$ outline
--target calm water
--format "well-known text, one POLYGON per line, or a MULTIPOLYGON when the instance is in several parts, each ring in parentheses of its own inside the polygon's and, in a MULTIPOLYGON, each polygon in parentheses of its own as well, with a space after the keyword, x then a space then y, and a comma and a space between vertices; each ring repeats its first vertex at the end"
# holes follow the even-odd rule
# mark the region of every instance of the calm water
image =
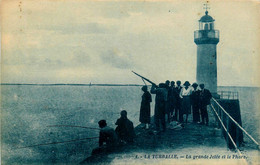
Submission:
MULTIPOLYGON (((76 141, 69 143, 47 145, 29 148, 17 149, 17 148, 30 145, 64 141, 76 139, 80 139, 90 137, 98 137, 98 130, 94 130, 79 128, 57 127, 46 127, 49 125, 73 125, 93 127, 98 128, 97 122, 101 119, 106 119, 109 126, 115 128, 114 123, 119 116, 122 109, 127 109, 129 118, 133 121, 135 126, 139 123, 139 110, 142 92, 139 87, 102 87, 62 86, 9 86, 1 85, 2 99, 2 161, 6 164, 16 163, 17 164, 34 164, 65 163, 70 164, 79 162, 90 155, 92 149, 98 145, 98 139, 93 139, 82 141, 76 141)), ((259 127, 259 120, 260 115, 259 110, 259 97, 260 88, 242 87, 220 87, 219 90, 231 91, 235 91, 239 92, 242 121, 243 127, 254 137, 259 141, 259 136, 256 131, 259 127)))

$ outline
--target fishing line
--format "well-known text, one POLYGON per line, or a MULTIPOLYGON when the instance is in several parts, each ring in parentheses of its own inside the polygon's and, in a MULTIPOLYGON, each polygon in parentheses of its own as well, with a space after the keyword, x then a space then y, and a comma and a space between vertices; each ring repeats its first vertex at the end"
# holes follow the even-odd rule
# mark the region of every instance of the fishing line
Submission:
POLYGON ((146 86, 147 86, 147 85, 143 78, 142 79, 142 80, 146 86))
POLYGON ((68 125, 50 125, 46 127, 72 127, 83 128, 87 129, 100 130, 99 128, 88 127, 82 126, 68 125))
POLYGON ((15 148, 13 149, 20 149, 34 147, 47 145, 56 144, 67 143, 67 142, 82 141, 92 139, 97 139, 100 137, 89 137, 89 138, 75 139, 66 141, 58 142, 45 143, 32 145, 28 146, 21 147, 15 148))

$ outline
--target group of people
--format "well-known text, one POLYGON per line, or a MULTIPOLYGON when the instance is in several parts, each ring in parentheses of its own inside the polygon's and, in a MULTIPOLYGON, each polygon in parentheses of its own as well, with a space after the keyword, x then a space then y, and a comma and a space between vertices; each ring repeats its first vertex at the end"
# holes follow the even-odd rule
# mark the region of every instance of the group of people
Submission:
MULTIPOLYGON (((175 86, 175 82, 167 80, 165 83, 160 83, 159 86, 153 84, 149 93, 147 86, 143 86, 141 89, 143 92, 140 110, 140 116, 139 120, 144 126, 147 130, 150 126, 151 120, 151 108, 150 103, 152 102, 152 98, 151 94, 155 94, 154 124, 155 122, 156 132, 160 132, 160 125, 162 126, 162 130, 165 131, 166 129, 166 117, 168 122, 177 121, 181 123, 188 122, 188 117, 192 110, 193 122, 208 125, 209 120, 208 118, 207 107, 210 103, 212 96, 209 90, 205 89, 203 84, 198 85, 196 82, 191 85, 187 80, 182 86, 181 81, 177 81, 177 86, 175 86), (186 115, 185 121, 184 119, 184 115, 186 115)), ((107 125, 106 120, 100 120, 98 123, 100 128, 99 143, 99 147, 93 150, 91 154, 97 154, 106 151, 112 150, 119 145, 127 143, 132 143, 135 136, 133 122, 128 119, 126 110, 122 110, 120 114, 121 116, 115 123, 117 126, 115 130, 107 125)))
POLYGON ((112 151, 116 147, 121 144, 128 143, 132 143, 135 136, 134 125, 133 127, 133 122, 128 119, 127 116, 127 112, 126 110, 122 110, 120 114, 122 116, 116 121, 115 125, 117 125, 116 129, 115 130, 107 125, 106 120, 100 120, 98 123, 100 128, 99 141, 99 147, 94 149, 92 152, 92 155, 98 154, 105 151, 112 151))
POLYGON ((150 91, 152 93, 150 94, 146 85, 141 88, 143 92, 140 111, 140 116, 139 121, 146 126, 143 126, 148 129, 150 124, 151 112, 150 104, 152 100, 151 94, 155 94, 155 101, 154 120, 156 131, 160 131, 160 125, 162 126, 162 130, 165 131, 166 129, 166 117, 168 122, 170 122, 173 120, 177 121, 181 123, 188 122, 188 117, 192 110, 193 122, 195 123, 206 124, 207 126, 209 121, 208 116, 207 107, 210 103, 212 96, 209 90, 204 88, 204 84, 200 84, 194 83, 192 85, 187 81, 181 86, 181 80, 176 82, 177 86, 175 86, 175 82, 167 80, 165 83, 161 83, 157 86, 153 84, 150 91), (183 119, 185 114, 185 120, 183 119))

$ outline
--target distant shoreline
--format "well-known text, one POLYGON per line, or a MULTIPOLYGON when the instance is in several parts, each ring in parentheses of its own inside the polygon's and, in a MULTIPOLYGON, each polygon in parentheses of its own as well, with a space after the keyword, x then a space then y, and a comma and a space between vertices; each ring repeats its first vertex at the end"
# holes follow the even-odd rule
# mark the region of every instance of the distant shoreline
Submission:
MULTIPOLYGON (((46 84, 41 84, 25 83, 0 83, 1 86, 12 86, 16 85, 23 86, 144 86, 144 84, 75 84, 67 83, 69 84, 63 83, 46 84)), ((241 87, 256 88, 260 88, 260 86, 217 86, 220 87, 241 87)), ((151 86, 150 84, 147 86, 151 86)))
POLYGON ((144 85, 136 84, 67 84, 63 83, 51 84, 38 84, 22 83, 1 83, 0 85, 22 85, 26 86, 24 85, 29 86, 142 86, 144 85))

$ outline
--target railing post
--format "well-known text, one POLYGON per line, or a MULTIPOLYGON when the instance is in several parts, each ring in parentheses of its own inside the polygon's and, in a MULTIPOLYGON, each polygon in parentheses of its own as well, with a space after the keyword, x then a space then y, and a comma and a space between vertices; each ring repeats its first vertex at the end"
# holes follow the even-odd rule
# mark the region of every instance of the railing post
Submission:
MULTIPOLYGON (((227 123, 226 127, 227 129, 227 133, 230 133, 230 121, 228 117, 226 118, 227 122, 225 123, 227 123)), ((230 147, 230 145, 231 141, 228 137, 227 139, 227 144, 229 149, 230 147)), ((228 134, 226 135, 228 136, 228 134)))
MULTIPOLYGON (((221 112, 220 116, 221 114, 221 121, 224 122, 223 117, 223 112, 221 112)), ((218 105, 218 107, 219 107, 219 106, 218 105)))
MULTIPOLYGON (((218 108, 217 109, 218 113, 222 118, 222 115, 220 114, 222 114, 219 108, 219 106, 217 106, 218 108)), ((219 120, 218 122, 218 129, 222 128, 221 127, 221 124, 219 120)), ((220 119, 223 120, 223 118, 220 119)))
POLYGON ((239 148, 240 145, 239 138, 240 135, 239 134, 239 129, 236 125, 236 140, 235 138, 236 142, 236 144, 239 148))
MULTIPOLYGON (((219 128, 219 122, 217 118, 217 115, 215 113, 214 117, 215 115, 215 127, 219 128)), ((217 104, 212 104, 215 106, 217 104)), ((211 108, 212 110, 213 112, 213 108, 211 108)), ((218 112, 217 111, 217 113, 218 113, 218 112)))

